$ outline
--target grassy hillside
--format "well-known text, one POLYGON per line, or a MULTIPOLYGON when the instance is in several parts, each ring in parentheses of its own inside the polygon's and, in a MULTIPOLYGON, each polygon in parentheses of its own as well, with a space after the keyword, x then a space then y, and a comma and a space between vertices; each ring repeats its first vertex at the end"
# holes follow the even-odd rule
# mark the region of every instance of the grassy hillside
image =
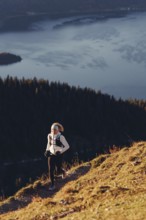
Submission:
POLYGON ((126 147, 119 151, 111 150, 111 154, 102 155, 87 163, 75 167, 70 170, 66 179, 64 180, 58 178, 56 191, 53 193, 48 193, 48 180, 44 177, 19 191, 15 196, 8 199, 0 204, 0 210, 1 214, 0 219, 5 220, 26 220, 53 220, 57 219, 68 220, 97 219, 136 220, 141 220, 146 218, 146 209, 145 211, 146 203, 146 142, 141 142, 133 144, 131 148, 126 147))

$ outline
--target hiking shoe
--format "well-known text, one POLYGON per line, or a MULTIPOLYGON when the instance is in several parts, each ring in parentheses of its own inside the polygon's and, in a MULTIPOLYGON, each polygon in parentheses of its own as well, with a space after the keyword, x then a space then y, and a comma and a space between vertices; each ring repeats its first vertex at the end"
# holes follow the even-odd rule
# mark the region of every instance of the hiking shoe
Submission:
POLYGON ((55 190, 55 186, 54 185, 49 187, 49 191, 54 191, 55 190))

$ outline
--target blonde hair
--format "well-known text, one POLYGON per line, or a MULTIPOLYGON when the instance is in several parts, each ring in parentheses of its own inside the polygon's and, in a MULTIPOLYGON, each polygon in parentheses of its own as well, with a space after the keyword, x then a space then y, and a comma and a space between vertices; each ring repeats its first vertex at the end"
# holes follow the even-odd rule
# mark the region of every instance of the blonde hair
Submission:
POLYGON ((59 130, 59 131, 64 132, 64 128, 60 123, 56 122, 54 122, 51 127, 54 126, 52 127, 57 126, 58 126, 59 130))

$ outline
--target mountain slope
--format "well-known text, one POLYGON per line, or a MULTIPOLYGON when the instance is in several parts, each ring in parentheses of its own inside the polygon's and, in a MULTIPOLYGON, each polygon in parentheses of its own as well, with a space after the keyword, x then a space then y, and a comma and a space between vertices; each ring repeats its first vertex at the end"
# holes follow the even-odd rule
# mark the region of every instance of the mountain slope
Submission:
POLYGON ((138 100, 117 100, 112 96, 95 91, 89 88, 83 88, 71 86, 65 83, 51 82, 46 80, 32 79, 21 79, 13 78, 8 76, 4 79, 0 79, 0 98, 1 102, 0 113, 0 186, 0 197, 4 195, 9 196, 25 185, 30 179, 33 180, 38 176, 45 172, 47 168, 43 153, 45 151, 47 142, 47 136, 50 131, 50 127, 54 121, 58 121, 64 126, 65 130, 64 135, 71 146, 69 151, 64 156, 64 160, 69 163, 78 157, 79 160, 88 161, 98 155, 109 151, 109 147, 116 145, 121 146, 125 145, 129 146, 134 141, 146 140, 146 101, 138 100))
POLYGON ((121 220, 126 219, 135 220, 145 219, 146 215, 145 207, 146 205, 146 142, 141 142, 133 144, 131 148, 126 147, 119 151, 111 151, 112 153, 108 155, 102 155, 87 163, 81 165, 70 170, 68 177, 64 180, 59 179, 57 184, 58 188, 54 193, 50 194, 47 189, 48 187, 47 179, 41 179, 18 192, 15 196, 0 204, 0 211, 5 210, 7 213, 1 215, 0 219, 6 220, 7 219, 14 219, 48 220, 63 219, 69 220, 74 219, 79 220, 84 219, 117 219, 121 220), (14 201, 19 203, 19 208, 17 204, 18 210, 13 212, 6 210, 6 205, 10 209, 14 208, 14 201), (21 202, 25 200, 27 201, 26 206, 21 207, 21 202))

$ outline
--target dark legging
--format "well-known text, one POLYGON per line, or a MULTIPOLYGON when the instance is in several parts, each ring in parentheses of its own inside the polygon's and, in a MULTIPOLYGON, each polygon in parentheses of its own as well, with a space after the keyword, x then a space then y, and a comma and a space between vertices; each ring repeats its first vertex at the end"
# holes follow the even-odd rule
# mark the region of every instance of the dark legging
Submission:
POLYGON ((65 172, 63 168, 62 167, 62 156, 61 154, 59 155, 50 155, 48 158, 49 175, 50 176, 51 184, 52 185, 54 185, 54 176, 55 168, 57 168, 57 174, 63 174, 65 172))

